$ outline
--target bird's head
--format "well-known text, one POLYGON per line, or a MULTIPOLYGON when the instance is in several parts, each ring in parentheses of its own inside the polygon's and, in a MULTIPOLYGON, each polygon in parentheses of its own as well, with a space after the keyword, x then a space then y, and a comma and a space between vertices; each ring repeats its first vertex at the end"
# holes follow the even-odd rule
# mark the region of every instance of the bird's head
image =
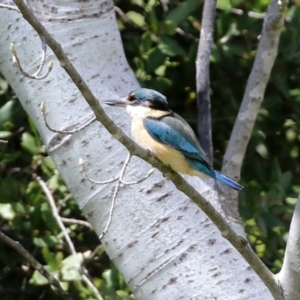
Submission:
POLYGON ((129 107, 127 106, 136 107, 142 107, 149 108, 155 110, 166 111, 170 111, 166 97, 160 93, 156 91, 151 89, 142 88, 133 91, 129 93, 126 97, 122 98, 107 100, 103 101, 103 103, 108 105, 122 107, 129 107))

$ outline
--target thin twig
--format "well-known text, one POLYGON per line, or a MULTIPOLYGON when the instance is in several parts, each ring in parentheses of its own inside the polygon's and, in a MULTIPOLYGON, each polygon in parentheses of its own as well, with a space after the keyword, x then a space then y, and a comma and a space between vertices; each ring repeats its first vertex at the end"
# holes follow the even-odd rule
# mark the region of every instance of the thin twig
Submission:
POLYGON ((198 42, 199 40, 198 38, 193 35, 189 33, 184 31, 184 30, 179 27, 178 26, 175 30, 176 32, 186 38, 193 40, 194 42, 198 42))
POLYGON ((15 250, 27 260, 33 268, 37 270, 40 274, 44 276, 55 289, 55 290, 63 299, 68 300, 72 300, 72 299, 69 295, 61 286, 58 280, 43 267, 26 249, 22 247, 22 245, 18 242, 13 240, 6 235, 1 231, 0 232, 0 239, 15 250))
POLYGON ((138 184, 144 181, 148 178, 153 174, 155 169, 150 169, 148 173, 142 178, 138 180, 129 182, 124 181, 123 178, 124 175, 131 158, 131 156, 130 152, 129 152, 127 157, 119 174, 115 177, 111 179, 104 181, 97 181, 93 179, 88 176, 85 170, 85 166, 84 162, 80 157, 79 161, 82 171, 86 179, 95 184, 101 185, 111 183, 115 181, 118 181, 114 189, 114 192, 112 197, 111 206, 109 212, 108 220, 107 221, 105 227, 99 237, 100 241, 104 236, 106 234, 111 223, 114 208, 117 195, 119 191, 120 187, 121 184, 126 185, 125 186, 138 184))
POLYGON ((153 155, 138 145, 123 132, 107 115, 101 106, 99 101, 93 94, 83 79, 74 67, 63 50, 61 46, 49 33, 26 5, 23 0, 13 0, 20 10, 23 16, 39 34, 44 36, 47 44, 50 47, 62 66, 75 84, 93 111, 98 121, 107 129, 109 133, 125 146, 132 155, 135 155, 146 161, 158 169, 173 182, 177 189, 185 194, 207 215, 220 231, 223 235, 237 250, 249 264, 273 294, 279 294, 280 290, 274 276, 255 254, 249 246, 242 243, 240 238, 232 229, 218 211, 214 208, 212 204, 203 197, 185 180, 177 173, 161 162, 153 155))
MULTIPOLYGON (((124 173, 121 177, 121 175, 123 168, 121 171, 118 175, 110 179, 103 181, 98 181, 91 178, 87 173, 85 169, 85 164, 84 160, 80 158, 79 161, 79 165, 81 166, 81 170, 83 173, 85 178, 89 181, 95 184, 100 185, 108 184, 118 180, 124 185, 133 185, 138 184, 146 180, 147 179, 154 173, 155 169, 150 169, 147 174, 143 177, 135 181, 133 181, 127 182, 123 180, 123 177, 124 173)), ((127 162, 128 157, 125 162, 123 163, 127 165, 129 162, 128 160, 127 162)))
POLYGON ((91 224, 86 221, 82 220, 74 219, 70 218, 66 218, 60 217, 61 219, 64 223, 68 223, 84 226, 89 228, 92 229, 92 228, 91 224))
POLYGON ((211 164, 213 160, 213 151, 211 123, 211 112, 210 89, 210 59, 211 49, 213 42, 214 23, 216 10, 216 0, 205 0, 202 16, 202 25, 196 63, 196 68, 197 76, 196 74, 197 92, 198 122, 197 128, 199 139, 204 151, 208 157, 211 164))
MULTIPOLYGON (((42 45, 42 54, 41 59, 39 64, 38 69, 34 74, 31 75, 36 78, 37 77, 38 77, 41 72, 42 71, 45 64, 46 57, 47 45, 45 42, 45 40, 43 36, 40 36, 41 41, 42 45)), ((48 76, 48 74, 47 74, 43 77, 40 78, 42 79, 48 76)), ((50 69, 49 72, 51 71, 50 69)))
POLYGON ((101 244, 99 244, 93 251, 89 256, 89 257, 87 258, 91 260, 95 255, 96 257, 98 250, 99 252, 99 249, 103 248, 103 245, 101 244))
POLYGON ((77 253, 75 249, 74 245, 68 233, 66 228, 63 223, 58 213, 53 196, 50 190, 46 184, 39 176, 35 176, 35 178, 45 194, 48 201, 52 210, 52 213, 61 230, 73 256, 75 261, 76 261, 78 270, 81 271, 82 276, 82 280, 91 288, 94 293, 94 294, 98 300, 103 300, 102 296, 101 295, 98 290, 86 274, 88 273, 86 269, 81 265, 77 259, 77 253))
POLYGON ((85 178, 92 183, 99 185, 102 185, 111 183, 118 180, 119 179, 119 175, 116 176, 116 177, 103 181, 98 181, 91 178, 86 172, 85 168, 85 164, 84 160, 80 158, 79 160, 79 164, 83 173, 85 178))
MULTIPOLYGON (((252 18, 262 20, 266 17, 266 13, 260 13, 252 11, 249 11, 248 13, 247 11, 247 15, 252 18)), ((237 15, 243 15, 244 13, 244 11, 240 9, 232 8, 231 7, 230 12, 237 15)), ((292 19, 288 16, 285 16, 284 20, 287 22, 290 22, 291 20, 292 19)))
POLYGON ((161 0, 158 2, 160 2, 163 9, 165 15, 169 10, 168 3, 170 1, 166 0, 161 0))
POLYGON ((19 9, 15 6, 14 5, 0 4, 0 8, 4 8, 10 10, 16 11, 16 12, 20 13, 19 9))
POLYGON ((119 174, 118 179, 119 179, 115 187, 114 192, 112 198, 111 207, 109 213, 108 219, 105 227, 101 234, 100 233, 99 239, 102 240, 104 236, 107 232, 112 220, 113 212, 115 205, 116 198, 120 187, 121 181, 121 179, 124 175, 126 169, 129 163, 131 158, 131 154, 129 152, 127 156, 127 157, 119 174))
POLYGON ((100 240, 102 240, 105 235, 106 234, 111 223, 112 218, 113 214, 113 212, 115 205, 116 198, 119 191, 120 186, 121 182, 119 181, 118 181, 114 189, 114 192, 112 197, 111 206, 109 212, 108 219, 106 223, 105 227, 99 237, 100 240))
POLYGON ((135 185, 140 183, 146 180, 147 179, 154 173, 155 169, 153 168, 151 169, 150 169, 148 173, 143 177, 142 178, 135 181, 133 181, 127 182, 123 180, 123 177, 120 178, 120 182, 124 185, 135 185))
MULTIPOLYGON (((259 13, 251 11, 250 10, 247 14, 249 17, 257 19, 264 19, 266 15, 265 13, 259 13)), ((232 8, 230 8, 230 12, 237 15, 243 15, 244 13, 244 11, 240 9, 232 8)))
POLYGON ((40 80, 46 78, 52 70, 53 68, 53 61, 51 60, 48 64, 48 69, 46 73, 44 75, 40 76, 39 75, 43 68, 45 64, 46 52, 46 45, 45 40, 43 36, 40 36, 42 44, 42 53, 39 65, 38 64, 38 69, 35 73, 31 74, 30 74, 23 69, 17 53, 16 47, 14 43, 11 43, 10 48, 11 51, 13 55, 12 59, 13 63, 17 66, 23 76, 31 79, 40 80))
POLYGON ((58 130, 51 127, 48 122, 46 116, 46 106, 44 102, 43 101, 40 105, 40 109, 42 113, 43 119, 45 125, 50 131, 62 134, 73 134, 82 130, 87 127, 91 124, 96 121, 96 117, 94 116, 89 120, 87 122, 72 130, 58 130))

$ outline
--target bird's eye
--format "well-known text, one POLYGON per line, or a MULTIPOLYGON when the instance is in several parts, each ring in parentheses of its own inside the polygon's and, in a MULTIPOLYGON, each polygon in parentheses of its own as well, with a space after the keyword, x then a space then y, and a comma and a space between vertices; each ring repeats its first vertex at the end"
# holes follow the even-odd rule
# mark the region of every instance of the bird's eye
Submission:
POLYGON ((135 95, 130 93, 127 97, 127 100, 131 102, 133 102, 138 99, 136 97, 135 95))

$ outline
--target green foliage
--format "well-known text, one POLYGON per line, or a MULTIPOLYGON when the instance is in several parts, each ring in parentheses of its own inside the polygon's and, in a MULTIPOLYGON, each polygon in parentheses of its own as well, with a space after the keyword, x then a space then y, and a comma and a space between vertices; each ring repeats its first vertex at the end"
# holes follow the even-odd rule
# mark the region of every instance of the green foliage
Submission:
MULTIPOLYGON (((300 95, 299 80, 300 69, 299 40, 300 10, 298 4, 291 4, 287 13, 289 19, 282 34, 278 55, 260 112, 246 153, 242 173, 242 182, 246 187, 240 194, 240 211, 244 220, 249 239, 256 252, 273 271, 278 271, 281 267, 289 226, 299 188, 300 95)), ((4 79, 0 79, 0 139, 7 139, 8 143, 0 145, 0 214, 1 230, 19 242, 56 276, 75 299, 94 299, 92 292, 80 281, 81 276, 74 267, 74 259, 70 254, 44 193, 33 176, 39 176, 48 183, 58 206, 61 217, 83 219, 82 215, 47 154, 36 129, 23 110, 4 79)), ((156 89, 166 95, 172 108, 186 118, 192 126, 196 127, 195 61, 201 24, 202 2, 194 0, 169 1, 167 10, 162 6, 160 1, 148 0, 116 1, 116 5, 123 13, 117 18, 129 63, 143 86, 156 89)), ((211 59, 211 87, 213 134, 215 167, 220 169, 222 159, 252 66, 263 20, 247 16, 248 11, 264 13, 269 1, 219 0, 211 59), (232 8, 244 11, 242 15, 231 12, 232 8)), ((116 270, 101 247, 92 255, 99 242, 95 234, 89 228, 68 224, 68 231, 78 252, 78 258, 83 261, 96 286, 107 300, 130 299, 130 293, 122 277, 116 270)), ((55 295, 43 277, 32 269, 20 256, 7 246, 0 243, 0 257, 1 299, 14 299, 2 291, 14 290, 21 293, 21 288, 29 293, 22 299, 56 299, 55 295)))
MULTIPOLYGON (((245 188, 240 194, 240 211, 245 223, 249 238, 254 248, 267 265, 275 272, 280 269, 295 200, 300 189, 298 180, 300 167, 299 161, 300 121, 300 91, 299 87, 300 61, 299 49, 300 7, 296 4, 292 4, 287 12, 288 21, 283 32, 277 58, 246 154, 241 177, 245 188)), ((117 1, 116 5, 121 7, 125 11, 135 11, 145 16, 146 23, 140 28, 122 16, 118 19, 127 56, 142 86, 156 89, 166 95, 172 109, 184 116, 195 129, 197 124, 195 82, 195 61, 197 53, 197 40, 200 32, 202 7, 198 1, 187 0, 185 1, 169 1, 168 11, 164 11, 163 7, 158 2, 149 9, 146 1, 117 1)), ((214 162, 216 169, 221 168, 222 159, 243 95, 255 56, 263 20, 258 18, 249 17, 247 12, 265 13, 269 1, 219 0, 214 35, 214 43, 211 56, 211 86, 214 162)))
MULTIPOLYGON (((11 238, 18 241, 49 271, 58 279, 63 287, 69 291, 73 299, 95 299, 94 293, 81 282, 82 276, 76 267, 75 259, 70 255, 70 251, 58 226, 46 197, 35 177, 39 176, 46 182, 52 193, 61 216, 65 218, 79 219, 83 218, 77 205, 58 173, 53 162, 47 154, 44 146, 35 127, 9 89, 4 80, 0 78, 0 133, 7 132, 1 137, 6 139, 8 143, 0 143, 0 218, 1 230, 11 238)), ((116 300, 129 299, 130 293, 121 275, 117 273, 114 267, 101 247, 99 249, 99 241, 96 235, 91 229, 75 224, 65 224, 77 252, 76 259, 86 267, 95 285, 100 291, 106 300, 116 300), (96 248, 96 253, 91 254, 96 248)), ((50 287, 48 282, 40 273, 35 271, 17 252, 0 242, 0 288, 0 298, 4 300, 21 298, 25 299, 57 299, 57 296, 50 287)))

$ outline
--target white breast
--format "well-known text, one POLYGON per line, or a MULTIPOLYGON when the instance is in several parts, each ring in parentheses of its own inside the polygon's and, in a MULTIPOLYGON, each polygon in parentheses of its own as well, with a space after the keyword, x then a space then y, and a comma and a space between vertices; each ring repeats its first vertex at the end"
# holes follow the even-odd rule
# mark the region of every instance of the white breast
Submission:
POLYGON ((134 140, 142 147, 149 150, 165 164, 170 166, 174 170, 181 173, 186 174, 197 176, 203 176, 203 174, 197 171, 191 169, 189 165, 185 159, 184 155, 176 149, 164 144, 158 142, 149 135, 143 124, 143 119, 150 116, 155 118, 159 118, 169 113, 168 112, 160 111, 154 111, 149 108, 145 107, 140 107, 128 106, 127 109, 128 112, 132 118, 131 132, 134 140))

